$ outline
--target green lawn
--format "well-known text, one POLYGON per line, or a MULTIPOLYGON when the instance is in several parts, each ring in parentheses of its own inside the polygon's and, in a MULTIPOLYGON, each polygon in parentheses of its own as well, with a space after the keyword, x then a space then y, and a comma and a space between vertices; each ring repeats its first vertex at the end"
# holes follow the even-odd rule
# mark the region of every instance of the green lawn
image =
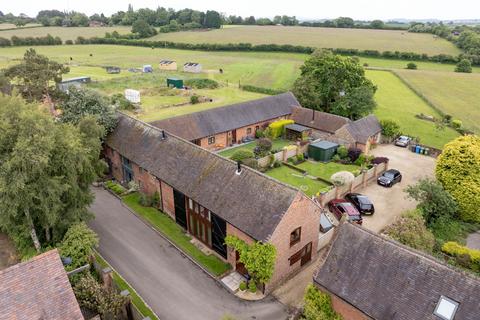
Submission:
POLYGON ((234 28, 227 28, 212 30, 207 32, 189 31, 170 33, 161 33, 149 39, 189 43, 242 43, 265 44, 286 44, 310 46, 324 48, 353 48, 365 50, 394 51, 425 53, 432 55, 444 53, 445 54, 457 55, 461 52, 452 43, 440 38, 435 38, 432 34, 416 33, 410 33, 406 31, 357 29, 296 27, 274 26, 241 26, 234 28))
POLYGON ((136 292, 115 270, 99 253, 95 253, 95 257, 97 261, 103 268, 110 267, 113 271, 113 280, 123 292, 123 290, 128 290, 130 294, 131 300, 132 302, 142 314, 145 317, 149 317, 153 320, 159 320, 152 310, 148 307, 142 299, 136 292))
POLYGON ((182 228, 169 217, 167 215, 152 207, 143 207, 138 203, 139 197, 139 193, 134 193, 123 197, 123 200, 130 208, 145 219, 156 229, 163 234, 197 262, 213 274, 217 276, 221 275, 230 269, 230 265, 214 255, 205 255, 203 252, 190 242, 191 237, 186 235, 182 228))
POLYGON ((308 174, 328 180, 330 180, 331 176, 335 173, 342 171, 348 171, 354 173, 360 170, 360 167, 355 165, 345 165, 333 162, 323 163, 310 161, 306 161, 296 166, 308 172, 308 174))
MULTIPOLYGON (((374 68, 397 69, 405 69, 407 64, 411 61, 402 60, 388 59, 366 57, 359 57, 360 62, 363 66, 366 62, 370 68, 374 68)), ((454 72, 456 65, 452 64, 424 61, 413 61, 417 66, 419 71, 424 70, 433 71, 454 72)), ((473 72, 480 73, 480 67, 473 67, 473 72)))
POLYGON ((465 127, 476 132, 480 132, 480 74, 472 74, 444 72, 422 71, 419 70, 413 71, 406 70, 396 71, 402 78, 417 90, 439 109, 444 113, 452 115, 453 118, 460 119, 465 127))
POLYGON ((278 180, 282 182, 297 188, 304 192, 308 196, 316 195, 317 193, 327 189, 329 185, 321 181, 312 179, 304 176, 299 172, 295 170, 284 165, 268 170, 265 174, 278 180))
POLYGON ((393 73, 385 71, 376 71, 366 70, 367 77, 373 81, 378 87, 375 97, 378 105, 374 113, 381 119, 389 119, 397 121, 400 125, 403 133, 415 137, 420 137, 420 142, 431 147, 442 148, 444 144, 458 136, 458 133, 452 129, 448 128, 441 130, 436 129, 433 123, 415 118, 416 114, 422 113, 439 117, 439 114, 417 95, 411 90, 398 78, 393 73))
MULTIPOLYGON (((251 141, 253 142, 246 143, 230 149, 219 152, 218 154, 224 157, 228 158, 232 156, 236 151, 242 149, 246 149, 252 151, 256 146, 256 141, 251 141)), ((276 139, 272 141, 272 150, 279 150, 288 145, 292 143, 292 142, 287 140, 281 139, 276 139)))
POLYGON ((103 37, 106 32, 110 32, 116 31, 122 34, 130 33, 132 27, 128 26, 102 27, 45 27, 28 28, 18 28, 14 30, 0 30, 0 37, 9 38, 13 36, 24 37, 40 37, 49 34, 55 37, 58 36, 64 41, 69 40, 75 40, 79 35, 85 38, 98 37, 103 37))

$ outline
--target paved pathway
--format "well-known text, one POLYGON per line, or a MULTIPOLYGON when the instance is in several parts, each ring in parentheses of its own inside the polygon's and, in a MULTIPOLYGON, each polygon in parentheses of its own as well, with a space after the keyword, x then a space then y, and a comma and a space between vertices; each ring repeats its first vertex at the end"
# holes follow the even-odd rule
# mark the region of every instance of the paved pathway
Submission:
POLYGON ((95 219, 89 224, 98 234, 100 238, 100 252, 109 262, 138 292, 159 316, 161 320, 188 320, 192 319, 201 320, 219 320, 225 315, 231 315, 238 319, 249 319, 282 320, 287 318, 286 307, 270 296, 261 301, 247 302, 239 299, 232 295, 223 287, 207 275, 188 259, 179 252, 153 230, 121 205, 120 201, 103 189, 94 188, 96 199, 91 208, 95 215, 95 219))

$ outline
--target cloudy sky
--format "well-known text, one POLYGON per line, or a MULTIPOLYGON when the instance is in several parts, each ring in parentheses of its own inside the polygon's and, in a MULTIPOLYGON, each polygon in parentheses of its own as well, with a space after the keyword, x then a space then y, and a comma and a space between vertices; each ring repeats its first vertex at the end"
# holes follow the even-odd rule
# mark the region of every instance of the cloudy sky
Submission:
POLYGON ((308 0, 287 1, 283 0, 198 0, 166 0, 160 1, 144 0, 14 0, 2 0, 0 10, 4 12, 25 13, 34 17, 38 11, 44 9, 73 10, 84 12, 90 15, 97 12, 102 12, 109 15, 119 10, 125 10, 130 2, 135 9, 143 7, 155 8, 158 6, 169 7, 177 9, 190 8, 201 10, 213 9, 223 13, 245 16, 249 15, 271 17, 278 14, 294 15, 302 19, 335 18, 339 16, 349 16, 355 19, 392 19, 396 18, 417 19, 469 19, 480 18, 480 0, 459 0, 453 1, 439 0, 308 0))

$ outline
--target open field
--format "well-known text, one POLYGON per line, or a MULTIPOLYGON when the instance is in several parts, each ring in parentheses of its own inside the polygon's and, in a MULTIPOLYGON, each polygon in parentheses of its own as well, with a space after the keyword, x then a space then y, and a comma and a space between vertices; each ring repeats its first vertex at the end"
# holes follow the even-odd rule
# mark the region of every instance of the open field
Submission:
POLYGON ((415 115, 421 113, 428 115, 439 116, 439 114, 417 95, 411 90, 398 78, 392 73, 387 71, 378 71, 366 70, 367 77, 373 81, 378 87, 375 97, 378 104, 377 108, 374 113, 381 119, 389 119, 397 121, 400 125, 403 133, 415 137, 420 137, 420 142, 429 146, 438 148, 442 148, 444 144, 455 138, 459 134, 452 129, 448 128, 441 130, 436 129, 434 123, 416 118, 415 115))
POLYGON ((397 51, 425 53, 430 55, 443 54, 458 55, 461 51, 445 39, 435 38, 431 34, 409 33, 405 31, 354 29, 326 28, 295 27, 273 26, 240 26, 242 27, 220 29, 208 31, 187 31, 171 33, 159 34, 149 39, 189 43, 241 43, 264 44, 285 44, 309 46, 324 48, 354 48, 364 50, 397 51))
POLYGON ((480 132, 480 74, 453 73, 443 72, 400 70, 396 72, 408 83, 414 87, 432 103, 443 112, 451 115, 455 119, 460 119, 465 127, 476 132, 480 132))
MULTIPOLYGON (((362 66, 367 63, 369 68, 399 69, 405 69, 409 61, 404 60, 386 59, 382 58, 362 57, 358 57, 362 66)), ((444 64, 435 62, 421 61, 412 61, 417 64, 418 70, 438 71, 445 72, 454 72, 456 65, 454 64, 444 64)), ((480 67, 473 67, 473 73, 480 73, 480 67)))
POLYGON ((24 26, 18 27, 14 24, 10 23, 0 23, 0 30, 16 28, 21 29, 21 28, 25 28, 41 26, 40 24, 32 23, 27 24, 24 26))
POLYGON ((116 26, 114 27, 47 27, 25 28, 19 28, 15 30, 8 30, 0 31, 0 37, 7 38, 11 38, 12 36, 25 37, 40 37, 49 34, 55 37, 58 36, 64 41, 69 40, 74 40, 80 36, 88 38, 99 36, 103 37, 106 32, 110 32, 116 31, 123 35, 131 32, 131 26, 116 26))

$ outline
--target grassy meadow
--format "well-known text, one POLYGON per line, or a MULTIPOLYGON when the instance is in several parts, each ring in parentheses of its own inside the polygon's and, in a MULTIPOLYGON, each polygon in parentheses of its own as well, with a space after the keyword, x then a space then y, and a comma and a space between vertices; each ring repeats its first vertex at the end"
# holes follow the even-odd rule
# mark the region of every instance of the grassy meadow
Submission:
POLYGON ((424 53, 431 55, 444 53, 445 54, 457 55, 461 52, 451 43, 443 39, 437 38, 430 34, 410 33, 406 31, 387 30, 351 29, 329 28, 294 27, 276 26, 240 26, 233 28, 225 28, 208 31, 187 31, 171 33, 159 34, 149 39, 189 43, 241 43, 264 44, 285 44, 309 46, 324 48, 354 48, 364 50, 397 51, 424 53))
POLYGON ((9 23, 0 23, 0 30, 11 29, 19 29, 24 28, 37 27, 41 26, 41 24, 31 23, 26 24, 25 26, 21 26, 17 27, 15 24, 9 23))
POLYGON ((7 38, 11 38, 12 36, 25 37, 41 37, 49 34, 55 37, 58 36, 64 41, 69 40, 74 40, 80 36, 87 38, 96 37, 98 36, 103 37, 106 32, 110 32, 116 31, 123 35, 131 32, 131 26, 99 27, 60 27, 56 26, 52 27, 42 27, 28 28, 18 28, 14 30, 0 30, 0 37, 7 38))
POLYGON ((374 112, 379 119, 389 119, 397 121, 401 126, 403 133, 415 137, 420 137, 420 142, 429 146, 440 148, 445 144, 458 136, 458 133, 452 129, 448 128, 441 130, 436 129, 434 123, 416 118, 415 115, 421 113, 438 117, 441 116, 414 92, 410 89, 398 78, 393 73, 386 71, 380 71, 366 70, 367 77, 373 81, 378 87, 375 97, 378 104, 377 108, 374 112))
POLYGON ((444 113, 452 115, 453 118, 461 120, 466 128, 470 129, 476 132, 480 132, 480 74, 475 74, 455 73, 443 72, 402 70, 397 72, 398 75, 413 87, 444 113))

